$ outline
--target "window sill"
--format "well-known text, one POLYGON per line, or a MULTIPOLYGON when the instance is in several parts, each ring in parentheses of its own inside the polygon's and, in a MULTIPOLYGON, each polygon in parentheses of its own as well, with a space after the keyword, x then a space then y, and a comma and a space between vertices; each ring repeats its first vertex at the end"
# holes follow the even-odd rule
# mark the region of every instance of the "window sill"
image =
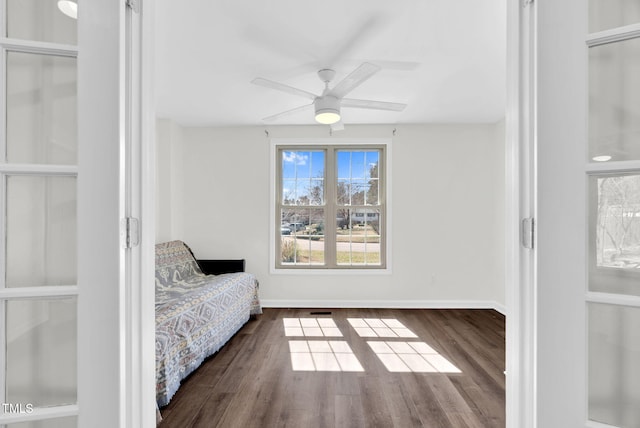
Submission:
POLYGON ((355 268, 308 268, 278 268, 272 267, 269 272, 274 275, 300 275, 304 276, 317 275, 348 275, 346 276, 355 275, 389 275, 393 272, 390 267, 382 268, 363 269, 355 268))

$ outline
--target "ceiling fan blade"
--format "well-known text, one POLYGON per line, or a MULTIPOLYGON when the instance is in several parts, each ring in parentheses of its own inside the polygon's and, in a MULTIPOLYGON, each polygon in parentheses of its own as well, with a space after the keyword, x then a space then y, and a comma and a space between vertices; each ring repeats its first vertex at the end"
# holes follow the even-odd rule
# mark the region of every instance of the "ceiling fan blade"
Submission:
POLYGON ((408 71, 414 71, 421 66, 421 62, 410 61, 392 60, 368 59, 373 63, 379 66, 383 69, 387 70, 408 71))
POLYGON ((340 131, 344 130, 344 124, 341 120, 331 125, 330 126, 331 131, 340 131))
POLYGON ((361 108, 374 109, 396 111, 403 111, 407 105, 402 103, 398 103, 378 101, 369 100, 349 99, 345 98, 341 100, 341 107, 348 107, 361 108))
POLYGON ((334 48, 333 53, 330 58, 324 58, 324 67, 337 67, 340 62, 349 57, 366 43, 371 43, 370 41, 376 34, 381 32, 383 27, 390 21, 384 14, 376 14, 366 18, 356 26, 353 26, 350 34, 345 34, 341 46, 334 48))
POLYGON ((285 111, 266 117, 262 119, 263 121, 268 122, 274 121, 280 118, 288 116, 297 112, 305 110, 313 106, 313 103, 309 104, 308 104, 301 106, 285 111))
POLYGON ((343 97, 376 73, 382 69, 377 65, 365 62, 358 67, 334 87, 330 92, 330 94, 338 98, 342 98, 343 97))
POLYGON ((314 100, 318 95, 296 88, 277 82, 262 78, 256 78, 251 81, 251 83, 261 86, 286 92, 291 94, 300 96, 314 100))

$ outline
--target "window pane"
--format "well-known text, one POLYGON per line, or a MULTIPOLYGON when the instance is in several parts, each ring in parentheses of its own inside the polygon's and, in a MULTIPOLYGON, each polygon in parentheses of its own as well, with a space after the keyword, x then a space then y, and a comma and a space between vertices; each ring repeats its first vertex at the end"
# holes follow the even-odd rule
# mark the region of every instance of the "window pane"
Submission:
POLYGON ((640 102, 640 37, 620 42, 589 48, 589 147, 588 154, 590 160, 609 159, 616 161, 640 159, 640 102))
POLYGON ((11 38, 75 45, 77 37, 77 20, 65 15, 58 7, 58 0, 7 0, 7 36, 11 38))
POLYGON ((65 164, 72 165, 76 163, 77 134, 77 78, 75 58, 8 52, 7 57, 7 161, 15 163, 65 164))
POLYGON ((351 205, 351 196, 352 192, 350 180, 348 179, 339 179, 337 183, 337 203, 340 205, 351 205))
POLYGON ((295 208, 289 208, 281 210, 280 255, 280 260, 283 265, 322 265, 325 263, 324 234, 324 209, 314 208, 307 209, 295 208))
POLYGON ((76 285, 76 179, 72 177, 8 176, 6 188, 7 229, 6 246, 6 282, 8 287, 42 286, 49 285, 76 285))
POLYGON ((365 193, 365 205, 379 205, 379 179, 370 178, 367 184, 367 187, 365 193))
POLYGON ((338 167, 337 174, 338 178, 350 178, 352 174, 351 173, 351 151, 338 150, 336 154, 336 159, 338 167))
POLYGON ((7 340, 6 359, 6 402, 29 404, 38 407, 77 403, 76 387, 77 324, 76 317, 77 302, 75 298, 49 300, 18 300, 6 302, 6 336, 7 340))
POLYGON ((589 32, 595 32, 633 24, 640 22, 640 2, 637 0, 589 0, 589 32))
POLYGON ((380 230, 380 214, 379 210, 373 209, 339 209, 338 227, 336 233, 336 241, 337 265, 381 265, 380 247, 381 241, 380 230))
POLYGON ((296 180, 286 179, 282 181, 282 199, 281 203, 285 205, 296 205, 297 195, 297 184, 296 180))
POLYGON ((379 150, 363 151, 349 151, 339 150, 336 157, 337 165, 337 181, 336 198, 338 205, 379 205, 379 181, 378 177, 379 157, 379 150))
POLYGON ((324 152, 320 151, 287 151, 281 151, 282 164, 281 179, 282 186, 281 191, 282 199, 281 203, 285 205, 301 205, 305 206, 312 205, 324 205, 324 152))
POLYGON ((590 255, 589 286, 590 290, 612 293, 640 295, 640 175, 620 175, 616 176, 590 177, 590 255))
POLYGON ((640 325, 640 309, 628 307, 590 303, 588 309, 589 334, 588 359, 588 409, 589 419, 619 427, 635 427, 640 426, 640 370, 640 337, 637 326, 640 325))
POLYGON ((365 155, 363 152, 351 151, 352 152, 347 152, 350 156, 350 166, 351 178, 356 179, 361 179, 366 177, 365 159, 365 155))

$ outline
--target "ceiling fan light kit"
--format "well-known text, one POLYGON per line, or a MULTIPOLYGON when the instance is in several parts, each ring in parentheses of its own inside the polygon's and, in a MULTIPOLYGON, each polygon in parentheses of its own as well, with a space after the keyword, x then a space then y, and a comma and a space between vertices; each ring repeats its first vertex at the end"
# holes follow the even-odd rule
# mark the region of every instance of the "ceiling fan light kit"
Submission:
POLYGON ((329 124, 327 125, 333 124, 339 121, 341 117, 337 110, 327 109, 322 110, 316 110, 315 120, 319 123, 324 124, 329 124))

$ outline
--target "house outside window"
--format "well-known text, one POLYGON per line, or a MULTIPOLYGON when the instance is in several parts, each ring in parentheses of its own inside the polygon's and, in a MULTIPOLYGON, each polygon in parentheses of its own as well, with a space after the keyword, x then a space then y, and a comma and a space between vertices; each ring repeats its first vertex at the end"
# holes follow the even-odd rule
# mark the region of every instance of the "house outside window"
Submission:
POLYGON ((318 142, 298 143, 288 142, 274 143, 273 154, 275 158, 273 204, 274 219, 273 262, 276 270, 329 270, 333 269, 352 270, 383 270, 387 268, 387 215, 388 143, 359 141, 323 144, 318 142))

